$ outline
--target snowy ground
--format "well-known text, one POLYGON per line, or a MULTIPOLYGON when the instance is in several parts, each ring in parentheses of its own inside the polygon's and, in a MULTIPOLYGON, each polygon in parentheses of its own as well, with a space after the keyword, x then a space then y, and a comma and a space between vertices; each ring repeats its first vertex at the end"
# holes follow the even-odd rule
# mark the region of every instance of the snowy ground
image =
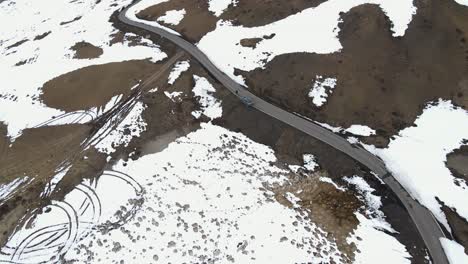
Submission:
POLYGON ((150 42, 146 41, 147 46, 139 46, 129 47, 127 43, 116 43, 110 47, 110 35, 116 31, 108 20, 113 12, 130 3, 130 0, 120 1, 105 0, 101 1, 74 1, 50 0, 46 5, 40 1, 1 1, 0 6, 0 22, 3 26, 0 44, 0 55, 2 59, 0 65, 0 71, 4 77, 0 91, 0 102, 2 109, 0 113, 0 120, 8 124, 8 135, 13 138, 20 134, 23 129, 34 126, 63 113, 59 110, 47 107, 37 99, 41 93, 41 87, 45 82, 58 76, 87 66, 128 60, 149 58, 155 61, 163 59, 167 56, 150 42), (103 53, 99 58, 88 60, 73 59, 74 52, 70 49, 76 42, 85 41, 103 49, 103 53), (49 35, 39 40, 34 40, 35 36, 51 31, 49 35), (17 47, 7 48, 22 40, 29 40, 17 47), (80 17, 79 20, 65 24, 60 24, 80 17), (24 65, 14 66, 21 61, 28 61, 24 65))
POLYGON ((455 178, 445 164, 447 154, 460 147, 464 140, 468 140, 468 112, 463 109, 454 107, 451 102, 440 100, 433 105, 429 105, 415 122, 416 126, 403 129, 390 143, 387 149, 377 149, 371 146, 366 147, 383 159, 387 166, 398 180, 410 193, 416 199, 431 210, 438 220, 444 224, 446 228, 450 230, 445 217, 440 208, 441 204, 436 200, 438 199, 446 205, 455 209, 460 216, 468 220, 468 209, 466 205, 466 199, 468 195, 467 183, 461 179, 455 178))
MULTIPOLYGON (((85 261, 90 255, 102 262, 119 261, 123 258, 130 263, 150 263, 156 260, 177 262, 213 259, 223 263, 232 259, 239 263, 340 262, 336 245, 326 238, 326 233, 311 222, 303 211, 286 207, 276 202, 266 187, 273 183, 281 184, 287 181, 286 172, 270 164, 276 159, 271 149, 251 141, 244 136, 210 124, 204 124, 200 130, 179 139, 162 152, 145 156, 128 163, 120 162, 102 177, 97 181, 84 181, 62 201, 54 201, 34 223, 33 228, 20 230, 2 250, 0 261, 11 259, 28 264, 48 259, 70 249, 65 258, 85 261), (35 250, 46 244, 49 248, 37 255, 35 250), (290 224, 299 218, 298 227, 290 224), (315 252, 320 256, 311 259, 315 252)), ((113 12, 131 1, 64 1, 52 0, 46 5, 38 1, 4 1, 0 3, 0 21, 4 25, 16 25, 2 28, 0 72, 7 76, 1 88, 0 119, 8 125, 8 135, 14 139, 23 129, 37 125, 64 112, 47 107, 37 100, 43 84, 54 77, 86 66, 133 59, 151 58, 154 62, 167 56, 154 45, 129 47, 128 43, 109 45, 110 36, 115 30, 107 20, 113 12), (70 47, 81 40, 102 48, 104 52, 99 58, 88 60, 74 59, 70 47), (52 31, 42 40, 32 40, 37 36, 52 31), (16 47, 7 48, 24 39, 28 41, 16 47), (25 65, 15 66, 20 61, 26 61, 25 65), (79 17, 78 21, 60 25, 79 17)), ((198 45, 225 72, 242 84, 242 79, 233 75, 235 68, 249 71, 263 66, 277 55, 294 52, 329 53, 340 51, 337 27, 340 12, 366 2, 378 4, 392 20, 394 36, 402 36, 415 11, 412 1, 405 0, 396 4, 390 0, 359 0, 345 1, 332 0, 266 26, 247 28, 220 21, 216 29, 205 36, 198 45), (241 39, 260 37, 274 33, 275 37, 263 40, 253 49, 236 45, 241 39)), ((452 107, 450 102, 440 101, 426 109, 416 122, 417 126, 404 129, 391 142, 387 149, 367 148, 381 157, 403 186, 435 215, 449 229, 436 197, 467 220, 468 211, 466 207, 467 185, 465 181, 455 178, 445 166, 446 155, 468 140, 468 111, 452 107)), ((387 233, 394 232, 379 209, 381 200, 363 180, 355 176, 348 178, 349 185, 355 185, 367 207, 355 213, 360 222, 357 230, 348 238, 358 246, 357 263, 375 263, 383 259, 396 263, 407 263, 409 255, 403 245, 387 233)), ((219 101, 212 96, 214 89, 205 78, 194 76, 195 84, 194 90, 202 109, 194 114, 199 117, 203 114, 211 119, 220 117, 222 113, 219 101)), ((121 138, 123 129, 135 125, 132 136, 138 136, 145 126, 139 115, 145 106, 140 103, 134 105, 128 118, 98 148, 109 154, 117 141, 127 145, 129 138, 121 138)), ((323 125, 336 132, 367 136, 375 134, 375 130, 361 125, 354 125, 347 129, 323 125)), ((444 239, 443 244, 451 259, 466 258, 459 245, 444 239)), ((20 178, 12 183, 0 186, 0 201, 29 179, 20 178)), ((219 16, 234 0, 210 0, 210 11, 219 16)), ((190 66, 188 61, 178 63, 169 80, 170 85, 190 66)), ((133 13, 165 0, 143 0, 133 9, 133 13)), ((312 170, 317 166, 313 156, 304 157, 306 169, 312 170)), ((167 24, 182 16, 169 13, 167 24)), ((318 90, 317 103, 326 100, 324 94, 318 90)), ((159 23, 138 20, 155 26, 159 23)), ((98 116, 103 109, 94 109, 98 116)), ((347 189, 334 185, 342 191, 347 189)))
MULTIPOLYGON (((287 180, 288 171, 272 165, 277 159, 270 148, 252 141, 243 135, 211 124, 203 124, 200 129, 171 143, 164 151, 144 156, 135 161, 119 162, 96 181, 85 181, 67 195, 64 202, 54 201, 33 223, 33 228, 21 230, 14 235, 0 258, 29 263, 50 259, 62 252, 66 252, 65 259, 70 260, 113 263, 123 260, 127 263, 152 263, 156 260, 166 263, 213 261, 219 263, 307 263, 342 263, 336 244, 327 238, 327 234, 311 221, 307 212, 297 206, 289 208, 275 201, 274 193, 268 189, 273 184, 284 184, 287 180)), ((350 234, 349 241, 356 243, 358 250, 356 263, 374 263, 377 256, 390 260, 394 263, 407 263, 408 254, 404 246, 386 232, 394 232, 379 209, 381 200, 361 178, 354 176, 348 180, 360 190, 363 202, 368 205, 355 214, 361 222, 354 234, 350 234), (375 250, 375 241, 379 241, 379 249, 375 250)), ((317 167, 312 155, 306 155, 304 166, 310 169, 317 167)), ((297 205, 298 199, 294 194, 288 193, 288 199, 297 205)))

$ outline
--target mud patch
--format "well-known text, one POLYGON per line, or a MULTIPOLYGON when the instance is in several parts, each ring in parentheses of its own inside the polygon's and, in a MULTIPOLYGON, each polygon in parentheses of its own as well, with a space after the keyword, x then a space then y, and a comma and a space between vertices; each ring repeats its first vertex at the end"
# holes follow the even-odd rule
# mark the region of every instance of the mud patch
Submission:
POLYGON ((73 47, 72 45, 71 50, 74 50, 75 52, 74 58, 81 59, 90 59, 97 58, 103 54, 103 50, 100 48, 95 46, 90 43, 84 41, 76 43, 73 47))

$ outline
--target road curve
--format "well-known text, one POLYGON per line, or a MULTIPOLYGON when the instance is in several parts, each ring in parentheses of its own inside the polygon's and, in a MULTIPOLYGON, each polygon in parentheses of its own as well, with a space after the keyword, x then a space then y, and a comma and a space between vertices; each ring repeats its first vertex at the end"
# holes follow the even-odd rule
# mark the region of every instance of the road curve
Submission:
POLYGON ((159 35, 165 38, 184 50, 193 57, 222 84, 234 94, 239 97, 247 97, 251 99, 254 108, 291 126, 327 144, 351 157, 375 173, 395 193, 407 210, 418 230, 425 244, 428 249, 434 263, 439 264, 449 264, 449 263, 441 244, 440 239, 445 236, 438 223, 429 210, 421 205, 411 197, 408 193, 395 179, 386 168, 382 160, 362 148, 351 145, 347 140, 320 126, 311 121, 297 115, 293 114, 267 102, 251 93, 225 74, 214 65, 207 56, 194 45, 181 37, 167 31, 162 28, 156 27, 129 19, 126 14, 129 8, 138 3, 138 0, 119 13, 118 19, 124 23, 159 35))

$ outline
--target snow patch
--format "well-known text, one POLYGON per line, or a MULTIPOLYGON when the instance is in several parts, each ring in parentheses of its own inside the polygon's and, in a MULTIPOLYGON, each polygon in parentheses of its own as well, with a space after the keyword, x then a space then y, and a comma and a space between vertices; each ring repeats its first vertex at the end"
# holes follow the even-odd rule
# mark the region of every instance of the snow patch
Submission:
POLYGON ((0 205, 4 205, 2 204, 9 199, 17 190, 22 184, 26 183, 30 179, 27 177, 19 177, 8 183, 0 185, 0 205))
POLYGON ((316 76, 316 78, 313 86, 308 95, 312 100, 312 101, 317 107, 321 107, 326 101, 327 97, 332 93, 334 88, 335 88, 337 79, 333 78, 324 78, 321 76, 316 76))
POLYGON ((180 9, 182 10, 171 10, 166 12, 165 15, 162 16, 157 19, 157 21, 165 23, 165 24, 174 25, 174 26, 179 24, 180 22, 184 17, 186 13, 185 9, 180 9))
POLYGON ((375 135, 376 133, 376 131, 367 126, 363 125, 352 125, 344 131, 359 136, 368 136, 375 135))
POLYGON ((183 73, 189 69, 190 65, 189 61, 188 60, 186 61, 181 61, 177 62, 172 70, 169 75, 168 79, 168 83, 172 86, 175 82, 181 75, 183 73))
POLYGON ((195 81, 195 85, 192 91, 197 98, 201 106, 201 110, 193 111, 192 114, 195 118, 199 118, 202 114, 211 119, 212 120, 218 118, 222 116, 222 109, 220 101, 214 98, 212 94, 217 91, 215 89, 206 78, 194 75, 193 77, 195 81))
POLYGON ((170 92, 165 91, 164 93, 166 96, 167 97, 170 99, 171 99, 171 101, 175 102, 177 98, 183 94, 183 92, 179 92, 177 91, 169 93, 170 92))
POLYGON ((458 4, 466 6, 468 6, 468 0, 455 0, 458 4))
POLYGON ((315 169, 319 166, 314 155, 310 154, 304 154, 303 156, 304 168, 305 168, 310 171, 315 171, 315 169))
POLYGON ((458 107, 454 107, 450 101, 439 100, 436 104, 429 105, 417 119, 414 126, 404 129, 391 141, 387 149, 378 149, 372 146, 364 146, 369 150, 380 157, 395 177, 412 196, 429 209, 448 230, 451 230, 436 198, 441 200, 446 205, 456 209, 461 216, 468 220, 468 208, 465 203, 468 196, 468 188, 465 181, 457 181, 445 164, 447 154, 460 147, 468 137, 468 112, 458 107))
POLYGON ((440 240, 448 259, 450 264, 455 264, 468 263, 468 256, 465 252, 465 250, 463 246, 454 241, 450 240, 446 238, 440 238, 440 240))
POLYGON ((237 4, 237 0, 209 0, 208 5, 209 3, 209 11, 215 14, 215 16, 219 17, 231 4, 235 6, 237 4))

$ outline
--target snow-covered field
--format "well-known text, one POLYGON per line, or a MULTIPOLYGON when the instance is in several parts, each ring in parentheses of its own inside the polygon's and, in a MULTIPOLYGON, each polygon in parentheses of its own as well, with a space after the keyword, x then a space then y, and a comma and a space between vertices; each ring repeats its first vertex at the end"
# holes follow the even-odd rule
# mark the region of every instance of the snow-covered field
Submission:
MULTIPOLYGON (((403 36, 408 25, 417 11, 410 0, 396 2, 388 0, 358 0, 348 1, 330 0, 314 8, 310 8, 276 22, 260 27, 244 27, 240 25, 233 25, 228 21, 218 21, 216 29, 204 36, 197 45, 205 52, 216 65, 239 83, 244 84, 242 77, 234 75, 234 68, 249 71, 262 67, 278 55, 296 52, 305 52, 322 54, 339 52, 342 47, 338 38, 339 13, 348 11, 353 7, 366 3, 378 4, 393 23, 394 37, 403 36), (245 47, 239 44, 241 39, 258 38, 262 39, 255 48, 245 47), (274 38, 268 39, 262 37, 273 34, 274 38)), ((452 176, 445 164, 446 155, 463 144, 463 140, 468 138, 467 126, 468 122, 466 110, 453 108, 450 103, 441 101, 427 108, 423 114, 416 122, 417 126, 404 129, 399 136, 393 139, 387 149, 376 149, 371 146, 367 147, 382 158, 396 177, 412 195, 431 210, 436 217, 450 229, 436 199, 440 199, 444 204, 455 209, 463 218, 468 219, 468 213, 464 202, 468 196, 466 182, 452 176)), ((325 103, 335 84, 332 79, 320 80, 313 85, 309 95, 318 108, 325 103)), ((376 133, 374 129, 356 124, 348 128, 334 127, 324 124, 320 124, 337 133, 349 133, 359 136, 370 136, 376 133)), ((351 143, 360 143, 356 137, 349 137, 351 143)), ((457 0, 462 6, 467 1, 457 0)))
POLYGON ((167 56, 149 41, 146 41, 147 46, 139 46, 129 47, 127 42, 110 45, 110 35, 117 31, 108 20, 113 12, 130 3, 132 1, 114 1, 110 0, 96 1, 73 1, 51 0, 47 2, 21 0, 23 1, 1 1, 0 6, 0 22, 3 26, 0 43, 0 54, 1 58, 0 71, 4 77, 2 81, 0 103, 1 107, 0 120, 8 124, 8 135, 13 138, 19 135, 23 129, 37 125, 64 112, 47 107, 37 99, 41 92, 41 88, 44 83, 58 76, 87 66, 128 60, 149 58, 155 61, 163 59, 167 56), (87 60, 73 58, 74 52, 70 49, 76 42, 85 41, 103 49, 103 53, 99 58, 87 60), (35 36, 50 32, 44 39, 34 40, 35 36), (7 48, 22 40, 29 40, 17 47, 7 48), (21 61, 27 61, 24 65, 14 66, 21 61), (80 20, 71 22, 75 17, 80 20))
MULTIPOLYGON (((133 161, 120 161, 96 181, 86 180, 66 196, 64 201, 54 201, 29 227, 17 231, 1 251, 0 262, 12 260, 21 263, 34 263, 46 261, 64 252, 67 260, 87 261, 90 256, 97 262, 152 263, 156 261, 178 263, 186 262, 287 263, 319 263, 342 262, 336 243, 308 217, 308 212, 297 204, 298 198, 289 192, 287 199, 293 202, 293 209, 276 201, 270 188, 272 184, 285 184, 289 171, 274 166, 275 154, 270 148, 252 141, 243 135, 206 122, 197 131, 178 139, 161 152, 147 155, 133 161)), ((108 20, 112 13, 132 1, 68 1, 50 0, 46 5, 40 1, 4 1, 0 3, 0 22, 4 25, 0 42, 0 71, 6 77, 0 91, 0 120, 8 125, 8 134, 13 140, 25 128, 32 127, 64 112, 48 107, 38 100, 42 85, 52 78, 86 66, 135 59, 160 60, 168 56, 147 39, 144 46, 129 46, 127 41, 110 45, 110 36, 117 31, 108 20), (83 40, 103 49, 100 58, 86 60, 74 59, 70 46, 83 40), (33 40, 37 36, 51 31, 44 39, 33 40), (22 40, 29 40, 16 47, 9 47, 22 40)), ((363 3, 378 4, 392 21, 394 36, 402 36, 416 9, 410 0, 395 1, 387 0, 332 0, 268 25, 250 28, 235 26, 226 21, 219 21, 216 29, 202 38, 198 45, 218 66, 241 84, 243 79, 234 75, 234 67, 248 71, 262 67, 276 56, 294 52, 327 53, 339 52, 341 45, 337 37, 339 14, 363 3), (275 33, 274 38, 262 40, 255 49, 237 45, 241 39, 261 37, 275 33)), ((450 229, 437 199, 456 210, 463 218, 468 219, 466 200, 468 190, 466 182, 453 176, 445 165, 446 155, 468 141, 468 112, 445 101, 440 101, 426 108, 413 127, 402 130, 386 149, 367 148, 382 158, 400 183, 450 229)), ((360 225, 347 239, 358 247, 355 263, 375 263, 385 260, 391 263, 410 263, 409 255, 405 247, 389 234, 396 232, 386 221, 382 212, 380 199, 362 178, 350 175, 346 181, 357 189, 365 206, 355 213, 360 225)), ((101 152, 112 153, 117 145, 127 145, 133 136, 139 136, 146 126, 140 116, 146 105, 138 102, 119 126, 104 138, 97 147, 101 152), (123 135, 128 127, 132 133, 123 135)), ((197 118, 203 115, 213 120, 222 116, 221 102, 213 96, 215 90, 205 77, 194 76, 195 85, 192 90, 202 108, 192 113, 197 118)), ((312 87, 311 96, 317 106, 323 105, 337 82, 334 78, 326 78, 312 87)), ((374 129, 356 124, 347 129, 321 124, 337 133, 350 133, 360 137, 376 134, 374 129)), ((468 258, 458 244, 449 240, 442 240, 451 260, 468 258)), ((13 194, 16 188, 30 179, 25 177, 0 186, 0 201, 13 194)), ((210 11, 219 17, 229 5, 237 3, 232 0, 209 0, 210 11)), ((161 27, 158 23, 139 20, 133 14, 147 7, 166 0, 142 0, 129 14, 135 20, 161 27)), ((189 61, 180 61, 170 74, 168 82, 172 85, 190 66, 189 61)), ((157 21, 176 25, 185 16, 185 9, 168 13, 157 21)), ((312 155, 304 155, 304 170, 312 171, 319 166, 312 155)), ((341 191, 347 191, 346 186, 338 186, 327 178, 321 178, 341 191)), ((165 94, 174 101, 182 94, 174 92, 165 94)), ((104 109, 90 109, 96 116, 103 113, 104 109)), ((118 102, 117 95, 104 110, 118 102)), ((52 124, 66 123, 73 119, 65 119, 52 124)), ((292 171, 298 171, 299 166, 291 166, 292 171)), ((359 139, 349 138, 356 144, 359 139)))
MULTIPOLYGON (((152 263, 156 260, 174 263, 212 261, 219 263, 312 263, 343 263, 342 259, 334 241, 327 238, 327 234, 310 220, 308 212, 297 205, 299 198, 288 192, 288 199, 296 204, 293 208, 287 207, 276 201, 270 187, 274 184, 285 184, 288 180, 288 171, 272 165, 276 160, 275 154, 270 148, 252 141, 245 136, 208 123, 202 125, 200 129, 171 143, 164 151, 144 156, 134 161, 120 161, 96 181, 86 180, 64 198, 64 202, 54 201, 33 223, 33 228, 23 229, 16 233, 2 252, 7 255, 0 255, 0 260, 11 259, 28 263, 43 261, 66 251, 65 259, 69 260, 113 263, 123 260, 127 263, 152 263), (14 252, 10 248, 20 248, 14 252)), ((349 242, 354 242, 359 250, 356 254, 356 263, 374 263, 377 257, 392 260, 392 263, 407 263, 409 256, 404 246, 386 232, 394 232, 379 209, 381 205, 379 197, 372 194, 373 190, 360 177, 349 177, 349 182, 360 190, 365 206, 356 215, 360 223, 354 234, 349 234, 349 242), (377 251, 375 241, 380 241, 377 251)), ((311 155, 306 155, 304 166, 312 170, 317 166, 311 155)))

